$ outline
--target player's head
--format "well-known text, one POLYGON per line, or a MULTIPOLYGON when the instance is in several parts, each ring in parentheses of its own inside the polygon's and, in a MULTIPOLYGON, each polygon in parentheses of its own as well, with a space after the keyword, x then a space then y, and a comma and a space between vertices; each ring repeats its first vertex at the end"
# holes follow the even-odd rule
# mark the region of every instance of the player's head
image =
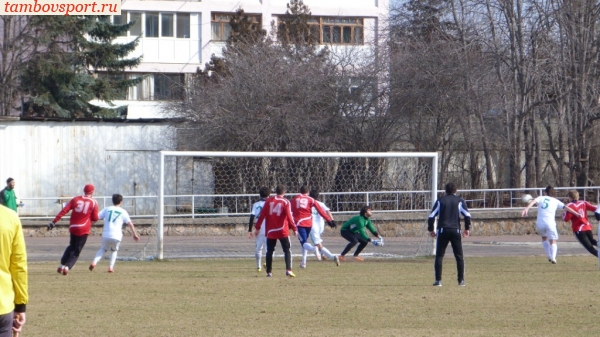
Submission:
POLYGON ((450 182, 445 185, 445 190, 446 194, 455 194, 457 190, 455 184, 451 182, 450 182))
POLYGON ((314 199, 318 199, 319 197, 319 191, 316 189, 312 189, 314 190, 310 190, 309 195, 311 197, 314 199))
POLYGON ((94 193, 95 190, 93 185, 91 184, 87 184, 86 186, 85 184, 83 191, 86 195, 90 195, 94 193))
POLYGON ((360 211, 360 215, 364 217, 368 218, 370 217, 372 213, 371 212, 371 207, 370 205, 366 205, 362 207, 361 207, 360 211))
POLYGON ((568 197, 573 201, 575 201, 579 200, 579 193, 575 190, 570 190, 568 193, 568 197))
POLYGON ((113 194, 112 197, 112 201, 114 206, 121 204, 122 200, 123 200, 123 196, 119 194, 113 194))
POLYGON ((550 185, 548 185, 545 190, 546 195, 553 197, 555 196, 555 192, 554 188, 550 185))
POLYGON ((300 192, 302 194, 307 194, 309 192, 309 188, 305 185, 303 185, 302 187, 301 185, 300 192))
POLYGON ((281 184, 278 184, 276 188, 276 194, 280 196, 284 195, 285 194, 287 190, 285 185, 281 184))
POLYGON ((265 198, 269 196, 270 194, 270 189, 268 187, 262 186, 264 187, 260 187, 259 192, 259 194, 261 198, 265 198))
POLYGON ((15 180, 13 178, 9 177, 6 181, 8 189, 9 188, 10 189, 14 188, 15 184, 15 180))

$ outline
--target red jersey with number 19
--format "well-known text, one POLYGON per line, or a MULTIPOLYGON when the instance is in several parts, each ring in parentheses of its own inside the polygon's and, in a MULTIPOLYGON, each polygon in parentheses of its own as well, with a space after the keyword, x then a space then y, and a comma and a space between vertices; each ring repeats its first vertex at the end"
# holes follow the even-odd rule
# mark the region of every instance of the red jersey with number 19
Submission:
POLYGON ((312 207, 314 207, 317 211, 328 223, 331 219, 328 215, 318 203, 311 197, 305 194, 300 194, 291 199, 291 204, 292 214, 294 218, 295 222, 298 227, 312 227, 312 207))
POLYGON ((581 216, 579 218, 575 216, 568 212, 565 212, 562 219, 566 222, 571 221, 572 227, 572 231, 575 232, 592 230, 592 226, 591 226, 587 217, 587 211, 596 211, 597 207, 590 204, 588 201, 573 201, 567 205, 570 208, 576 212, 581 216))
POLYGON ((275 196, 276 197, 271 197, 266 200, 255 226, 256 230, 260 230, 261 224, 266 226, 265 234, 267 239, 280 239, 289 237, 289 231, 290 227, 293 231, 297 231, 292 215, 289 201, 283 197, 275 196))
POLYGON ((70 218, 70 225, 69 230, 71 234, 78 236, 89 234, 91 227, 93 221, 97 221, 99 219, 98 214, 98 205, 95 199, 83 196, 77 196, 72 199, 59 213, 52 222, 57 223, 65 215, 70 211, 72 211, 70 218))

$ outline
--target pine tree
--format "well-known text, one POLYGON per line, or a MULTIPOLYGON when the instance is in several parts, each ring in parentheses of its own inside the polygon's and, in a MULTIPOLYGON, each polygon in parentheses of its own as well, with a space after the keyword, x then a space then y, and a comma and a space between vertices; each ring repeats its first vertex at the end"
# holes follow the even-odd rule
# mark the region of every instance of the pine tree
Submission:
POLYGON ((139 42, 139 37, 129 43, 119 44, 113 43, 117 36, 127 31, 135 22, 116 26, 112 23, 109 16, 41 16, 35 18, 32 23, 37 27, 38 45, 21 78, 21 89, 30 96, 25 103, 25 114, 36 116, 55 116, 73 118, 106 117, 116 117, 118 109, 101 108, 90 103, 94 98, 112 105, 112 101, 121 98, 129 87, 136 85, 142 80, 141 78, 130 80, 118 76, 126 69, 134 67, 140 63, 142 57, 126 58, 136 47, 139 42))

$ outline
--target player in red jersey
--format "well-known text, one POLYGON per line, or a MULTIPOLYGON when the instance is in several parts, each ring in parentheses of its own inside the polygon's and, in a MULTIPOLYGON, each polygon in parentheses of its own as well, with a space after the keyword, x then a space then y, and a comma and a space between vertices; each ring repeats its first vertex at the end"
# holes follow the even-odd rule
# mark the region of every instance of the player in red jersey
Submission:
POLYGON ((48 230, 52 230, 57 222, 71 210, 69 233, 70 231, 70 242, 61 259, 61 263, 56 272, 67 275, 69 270, 73 268, 86 242, 91 229, 92 224, 96 222, 99 218, 98 213, 98 205, 95 199, 91 198, 94 192, 94 186, 88 183, 83 190, 85 195, 75 197, 65 206, 48 226, 48 230))
POLYGON ((584 248, 589 252, 596 257, 598 257, 598 250, 593 247, 598 245, 598 241, 593 238, 592 227, 587 217, 587 211, 595 212, 598 208, 586 201, 579 200, 579 193, 572 189, 568 194, 569 201, 568 206, 580 215, 579 218, 566 211, 563 215, 563 220, 567 222, 571 221, 572 229, 575 236, 584 248))
POLYGON ((276 197, 270 197, 266 200, 255 226, 255 235, 259 235, 261 226, 262 225, 266 226, 265 231, 267 243, 266 266, 267 277, 272 277, 272 263, 274 250, 278 239, 284 252, 286 268, 286 275, 290 277, 296 277, 292 270, 291 263, 291 243, 289 237, 289 229, 292 229, 294 236, 297 236, 297 228, 294 222, 292 215, 289 201, 284 197, 287 188, 283 185, 276 186, 276 197))
POLYGON ((306 268, 307 251, 318 252, 317 248, 307 242, 312 228, 312 208, 314 207, 318 214, 323 217, 330 227, 334 228, 336 227, 335 223, 320 205, 317 201, 308 195, 309 191, 308 186, 302 186, 300 189, 300 194, 291 199, 291 208, 293 217, 298 230, 298 238, 302 247, 302 259, 301 268, 306 268))

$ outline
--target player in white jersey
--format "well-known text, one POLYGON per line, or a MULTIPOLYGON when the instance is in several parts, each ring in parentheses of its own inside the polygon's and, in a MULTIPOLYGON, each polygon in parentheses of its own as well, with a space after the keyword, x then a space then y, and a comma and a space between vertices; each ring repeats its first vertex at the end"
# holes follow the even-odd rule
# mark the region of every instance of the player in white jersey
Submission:
POLYGON ((529 208, 537 204, 538 211, 536 225, 538 232, 542 238, 542 243, 548 259, 551 263, 556 264, 557 247, 558 233, 556 226, 556 209, 563 209, 577 217, 581 216, 576 212, 554 197, 555 195, 554 188, 551 186, 547 186, 545 190, 546 194, 545 196, 540 196, 532 200, 522 212, 522 217, 527 216, 529 208))
MULTIPOLYGON (((339 266, 340 262, 338 256, 332 254, 327 248, 322 245, 323 239, 322 241, 321 235, 324 230, 325 221, 315 208, 313 206, 312 211, 312 229, 310 233, 310 237, 316 249, 315 254, 318 260, 325 259, 331 259, 339 266)), ((329 208, 322 202, 318 200, 319 196, 318 190, 310 190, 309 196, 316 200, 324 211, 329 215, 332 220, 334 220, 329 208)), ((306 257, 307 256, 303 255, 302 265, 306 266, 306 257)))
MULTIPOLYGON (((252 238, 253 224, 255 217, 257 220, 265 204, 265 200, 269 197, 270 193, 269 188, 265 187, 261 187, 259 190, 259 194, 261 199, 257 202, 253 204, 251 212, 249 221, 249 225, 248 238, 252 238)), ((266 241, 264 220, 259 233, 256 237, 255 257, 257 269, 259 273, 261 270, 261 262, 263 251, 266 247, 266 241)))
POLYGON ((139 241, 139 237, 131 220, 127 211, 120 207, 123 199, 123 196, 119 194, 113 194, 112 198, 113 206, 107 207, 101 210, 99 214, 99 219, 103 219, 104 223, 102 235, 102 245, 96 254, 94 259, 88 270, 93 271, 96 265, 106 252, 110 250, 111 252, 108 272, 111 273, 114 271, 114 265, 116 261, 118 251, 123 235, 122 229, 124 224, 129 225, 133 234, 133 237, 136 242, 139 241))

